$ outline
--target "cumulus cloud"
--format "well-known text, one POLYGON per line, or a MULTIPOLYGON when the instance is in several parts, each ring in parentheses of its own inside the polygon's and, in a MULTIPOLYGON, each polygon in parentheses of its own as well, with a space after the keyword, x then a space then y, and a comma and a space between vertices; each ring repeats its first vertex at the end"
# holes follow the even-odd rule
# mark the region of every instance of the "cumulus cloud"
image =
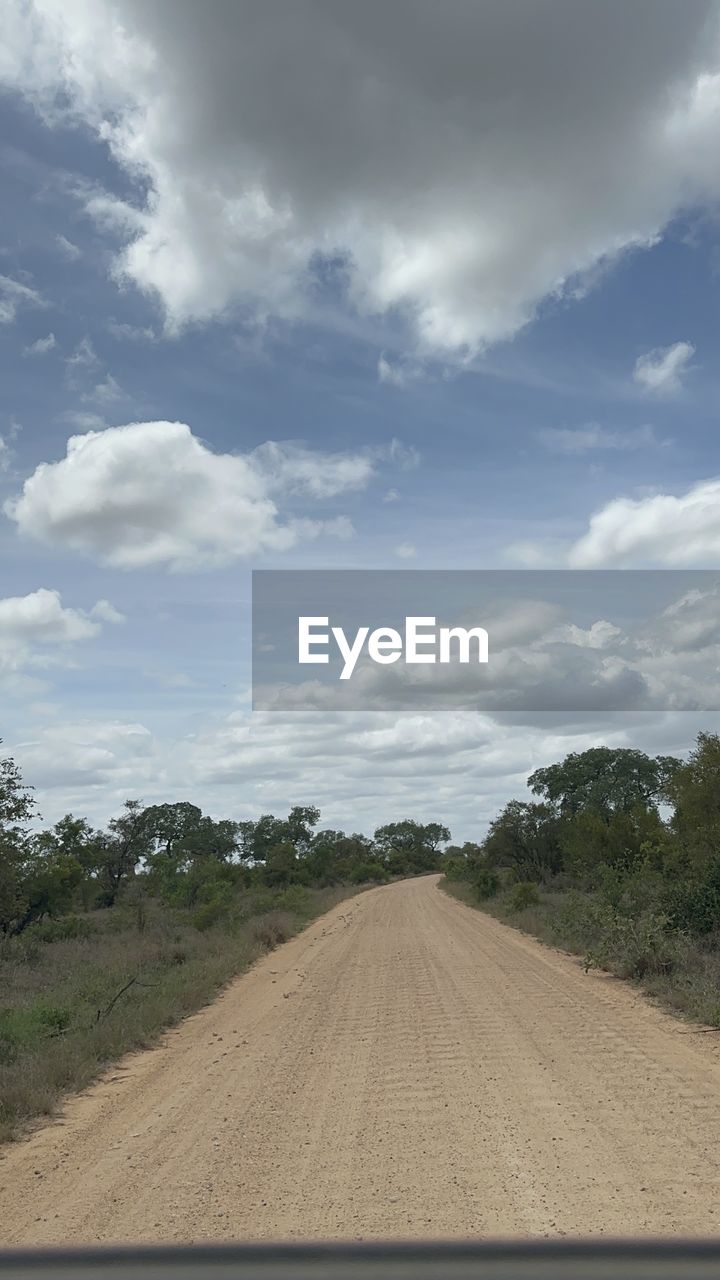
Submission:
POLYGON ((680 496, 659 493, 635 499, 621 497, 613 500, 591 517, 587 531, 569 550, 566 561, 571 567, 584 568, 654 564, 676 567, 690 566, 713 567, 720 563, 720 480, 708 480, 697 484, 680 496))
POLYGON ((359 312, 404 314, 417 353, 458 357, 513 335, 546 299, 577 297, 624 249, 653 245, 677 210, 716 198, 720 185, 716 160, 720 112, 718 0, 699 0, 691 6, 660 0, 581 5, 569 0, 517 6, 503 0, 440 6, 432 0, 398 0, 390 6, 329 5, 313 0, 280 5, 274 0, 218 0, 209 14, 192 0, 9 0, 0 80, 26 95, 50 122, 60 118, 92 128, 136 185, 137 204, 96 196, 91 210, 125 240, 115 267, 117 275, 160 299, 169 329, 222 314, 239 301, 264 315, 297 316, 309 305, 314 264, 323 259, 340 263, 349 301, 359 312))
POLYGON ((158 565, 181 571, 215 567, 267 552, 288 550, 299 541, 326 533, 344 538, 353 531, 347 519, 282 518, 272 495, 288 498, 299 493, 318 499, 365 486, 373 473, 373 466, 364 455, 314 454, 298 446, 268 445, 247 455, 215 454, 182 423, 148 422, 94 431, 68 439, 66 458, 54 463, 41 464, 25 483, 21 495, 5 504, 5 512, 25 535, 90 556, 116 568, 135 569, 158 565))
POLYGON ((678 342, 666 348, 657 348, 638 358, 634 368, 634 381, 647 392, 660 396, 674 395, 681 389, 684 375, 688 372, 690 361, 695 352, 694 346, 687 342, 678 342))
POLYGON ((89 612, 64 606, 59 591, 41 588, 24 596, 0 598, 0 673, 13 672, 29 666, 35 667, 53 665, 57 660, 58 652, 78 643, 96 637, 102 629, 102 623, 120 623, 125 619, 107 600, 98 601, 89 612))
POLYGON ((117 610, 109 601, 102 599, 95 604, 90 611, 90 617, 102 621, 115 624, 121 623, 125 621, 124 615, 117 610))

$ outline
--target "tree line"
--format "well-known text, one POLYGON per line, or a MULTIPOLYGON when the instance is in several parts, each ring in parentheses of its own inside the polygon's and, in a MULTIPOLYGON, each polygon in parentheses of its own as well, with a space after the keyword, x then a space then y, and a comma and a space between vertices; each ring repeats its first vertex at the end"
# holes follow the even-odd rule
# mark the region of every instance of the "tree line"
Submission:
POLYGON ((599 897, 618 915, 636 918, 651 912, 658 928, 704 937, 720 948, 720 735, 701 732, 687 760, 661 755, 653 757, 635 749, 598 747, 574 754, 531 774, 527 782, 535 800, 511 800, 492 822, 482 842, 446 850, 445 868, 449 878, 470 880, 481 898, 490 898, 513 884, 518 906, 536 901, 538 887, 599 897))
POLYGON ((145 806, 140 800, 127 800, 121 813, 101 829, 94 829, 84 818, 68 814, 48 830, 38 830, 33 790, 24 783, 19 767, 12 758, 0 759, 0 935, 17 935, 34 923, 76 912, 112 906, 132 888, 161 898, 167 905, 194 910, 200 921, 211 924, 232 891, 259 884, 278 889, 295 884, 320 887, 377 882, 441 870, 443 848, 450 839, 450 831, 440 823, 421 823, 408 818, 379 827, 372 838, 335 829, 319 829, 320 811, 316 806, 294 806, 284 819, 267 813, 254 821, 215 820, 189 801, 145 806))

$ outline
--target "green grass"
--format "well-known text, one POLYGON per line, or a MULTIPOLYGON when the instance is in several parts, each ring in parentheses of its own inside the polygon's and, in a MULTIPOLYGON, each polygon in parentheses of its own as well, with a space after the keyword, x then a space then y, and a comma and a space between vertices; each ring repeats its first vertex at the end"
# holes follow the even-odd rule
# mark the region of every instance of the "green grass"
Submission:
POLYGON ((127 1051, 151 1045, 160 1032, 211 1000, 232 977, 359 888, 310 889, 294 886, 284 891, 260 889, 239 894, 220 919, 210 920, 173 910, 152 899, 91 913, 68 925, 67 920, 31 928, 18 937, 0 941, 0 1142, 17 1137, 36 1117, 52 1114, 63 1094, 84 1088, 97 1074, 127 1051))
POLYGON ((439 886, 449 895, 557 948, 582 957, 587 967, 600 968, 620 978, 632 981, 668 1010, 709 1027, 720 1028, 720 939, 713 937, 702 940, 665 927, 661 918, 647 911, 633 918, 620 915, 598 896, 576 892, 539 890, 539 902, 513 910, 511 887, 488 899, 479 900, 473 886, 466 882, 442 879, 439 886))

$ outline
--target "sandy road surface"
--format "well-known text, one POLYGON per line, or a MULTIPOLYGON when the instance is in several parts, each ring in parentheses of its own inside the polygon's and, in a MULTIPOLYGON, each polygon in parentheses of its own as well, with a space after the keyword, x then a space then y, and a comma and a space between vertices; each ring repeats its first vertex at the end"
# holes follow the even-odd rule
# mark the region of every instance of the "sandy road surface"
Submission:
POLYGON ((64 1115, 0 1158, 0 1242, 5 1243, 301 1238, 529 1236, 592 1233, 718 1233, 720 1224, 720 1036, 704 1035, 660 1013, 622 983, 584 971, 573 961, 446 897, 430 877, 374 890, 341 905, 235 982, 219 1000, 168 1034, 161 1048, 129 1057, 96 1086, 67 1105, 64 1115))

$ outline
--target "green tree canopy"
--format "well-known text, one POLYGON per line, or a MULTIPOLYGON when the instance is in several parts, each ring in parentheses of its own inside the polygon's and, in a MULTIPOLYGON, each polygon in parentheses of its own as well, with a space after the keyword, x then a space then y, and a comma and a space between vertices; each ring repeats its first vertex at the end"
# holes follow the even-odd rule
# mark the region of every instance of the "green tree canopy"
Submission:
POLYGON ((655 807, 665 796, 669 782, 681 764, 680 760, 665 756, 651 757, 638 750, 626 748, 611 748, 602 746, 566 756, 562 762, 535 771, 527 781, 532 791, 564 816, 573 815, 583 810, 593 810, 607 819, 616 811, 628 812, 638 807, 655 807))

